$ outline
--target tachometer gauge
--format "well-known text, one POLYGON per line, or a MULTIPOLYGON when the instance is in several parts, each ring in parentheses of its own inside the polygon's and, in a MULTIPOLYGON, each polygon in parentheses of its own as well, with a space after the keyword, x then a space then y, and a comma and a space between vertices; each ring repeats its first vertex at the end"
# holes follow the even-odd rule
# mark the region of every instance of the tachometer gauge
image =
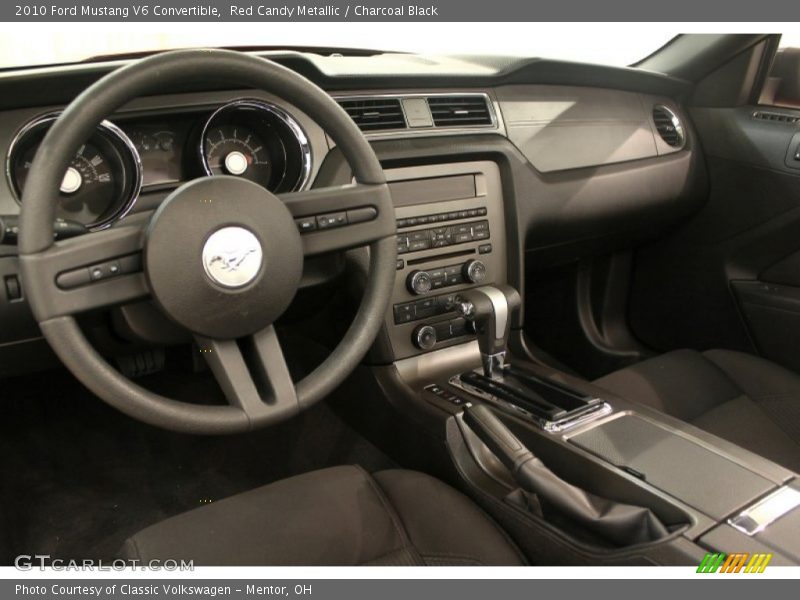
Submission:
POLYGON ((200 153, 202 164, 207 175, 229 175, 246 178, 276 193, 298 190, 305 186, 309 178, 311 166, 311 155, 307 137, 297 122, 281 109, 265 102, 254 100, 239 100, 223 106, 212 114, 205 125, 201 136, 200 153))
MULTIPOLYGON (((57 216, 80 222, 93 230, 107 226, 128 212, 137 198, 141 184, 141 167, 138 154, 127 136, 110 122, 103 122, 88 141, 80 147, 65 173, 60 186, 57 216)), ((57 115, 48 115, 32 122, 23 128, 12 143, 7 159, 7 174, 17 198, 21 199, 25 184, 29 176, 38 147, 57 115)))
POLYGON ((234 125, 213 126, 207 130, 204 145, 205 155, 212 174, 227 174, 244 177, 267 186, 271 180, 272 170, 272 160, 265 141, 248 128, 234 125))

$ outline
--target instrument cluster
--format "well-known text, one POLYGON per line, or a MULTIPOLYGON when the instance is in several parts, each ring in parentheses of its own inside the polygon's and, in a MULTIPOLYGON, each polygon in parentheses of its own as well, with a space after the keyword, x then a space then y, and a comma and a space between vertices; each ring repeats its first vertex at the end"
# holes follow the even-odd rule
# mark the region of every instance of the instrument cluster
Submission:
MULTIPOLYGON (((197 177, 223 175, 246 178, 275 193, 301 190, 307 185, 311 172, 311 151, 306 132, 291 115, 275 105, 260 100, 242 99, 208 110, 121 117, 116 121, 103 121, 79 149, 64 175, 58 194, 57 217, 78 222, 90 229, 103 229, 129 213, 141 193, 170 189, 197 177)), ((6 173, 9 184, 17 200, 21 202, 26 181, 33 174, 34 157, 47 132, 58 117, 58 113, 51 113, 36 118, 21 128, 10 145, 6 160, 6 173)))

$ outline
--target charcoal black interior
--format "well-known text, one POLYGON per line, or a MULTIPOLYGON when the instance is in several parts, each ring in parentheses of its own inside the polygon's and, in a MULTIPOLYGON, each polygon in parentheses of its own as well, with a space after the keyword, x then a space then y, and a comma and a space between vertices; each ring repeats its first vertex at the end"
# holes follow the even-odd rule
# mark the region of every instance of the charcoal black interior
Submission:
POLYGON ((683 35, 630 69, 514 57, 435 57, 362 52, 344 62, 320 50, 192 50, 133 59, 5 73, 0 80, 0 145, 8 163, 0 194, 0 557, 8 565, 21 553, 63 558, 190 559, 202 565, 697 565, 707 552, 768 552, 774 564, 800 564, 800 368, 800 115, 795 51, 780 48, 778 34, 683 35), (77 168, 93 160, 103 166, 95 173, 77 168))

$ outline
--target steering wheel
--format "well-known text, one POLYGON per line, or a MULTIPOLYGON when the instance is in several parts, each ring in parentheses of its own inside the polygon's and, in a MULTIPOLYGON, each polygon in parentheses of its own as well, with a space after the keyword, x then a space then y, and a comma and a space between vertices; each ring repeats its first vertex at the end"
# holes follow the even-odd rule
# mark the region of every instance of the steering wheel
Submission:
POLYGON ((394 283, 396 255, 394 211, 386 179, 378 159, 358 127, 327 93, 297 73, 264 59, 231 51, 187 50, 154 55, 110 73, 80 94, 53 124, 36 153, 22 202, 19 237, 21 278, 34 315, 46 340, 67 368, 96 395, 132 418, 174 431, 208 434, 243 432, 287 419, 325 397, 359 364, 380 329, 394 283), (227 176, 204 177, 187 183, 173 191, 152 215, 146 227, 123 225, 62 241, 54 241, 53 223, 60 182, 76 152, 102 120, 132 99, 197 80, 222 82, 270 92, 304 111, 331 136, 353 169, 355 184, 275 195, 248 180, 227 176), (172 320, 194 333, 200 351, 228 400, 226 405, 198 405, 167 398, 143 389, 116 370, 89 344, 74 316, 86 311, 138 301, 148 297, 172 320), (301 279, 304 256, 369 245, 370 270, 363 299, 348 331, 324 362, 295 385, 291 379, 273 324, 294 298, 301 279), (366 208, 373 220, 299 234, 295 218, 366 208), (98 264, 116 264, 120 274, 75 287, 61 285, 70 274, 98 264))

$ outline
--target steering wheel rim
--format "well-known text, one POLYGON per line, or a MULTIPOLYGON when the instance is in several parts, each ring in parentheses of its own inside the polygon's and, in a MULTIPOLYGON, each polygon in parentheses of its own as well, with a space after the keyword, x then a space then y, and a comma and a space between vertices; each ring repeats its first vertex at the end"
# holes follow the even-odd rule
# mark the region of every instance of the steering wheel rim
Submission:
MULTIPOLYGON (((109 74, 85 90, 65 110, 49 130, 35 156, 30 180, 24 191, 20 219, 19 246, 22 283, 42 333, 65 366, 96 395, 125 414, 150 424, 175 431, 203 434, 235 433, 262 427, 287 418, 327 396, 358 365, 380 330, 394 283, 396 255, 394 212, 383 170, 370 145, 344 110, 324 91, 300 75, 268 60, 236 52, 220 50, 183 50, 148 57, 109 74), (262 90, 279 97, 306 113, 328 132, 352 167, 356 184, 283 194, 279 197, 289 217, 297 217, 367 207, 375 210, 372 221, 298 236, 304 256, 362 246, 370 249, 370 273, 357 315, 340 343, 320 366, 296 384, 291 381, 272 322, 246 336, 251 351, 246 361, 239 340, 195 333, 199 347, 230 403, 222 406, 197 405, 166 398, 145 389, 121 375, 90 345, 74 318, 80 312, 157 296, 159 289, 149 289, 152 277, 137 271, 65 291, 57 282, 59 275, 110 259, 133 257, 143 253, 149 264, 158 215, 186 204, 196 180, 178 188, 153 216, 146 232, 135 226, 122 226, 59 242, 53 240, 53 223, 59 182, 79 145, 89 137, 98 123, 134 98, 162 91, 165 87, 195 82, 202 78, 262 90), (259 391, 258 375, 265 376, 269 392, 259 391)), ((261 240, 277 232, 265 216, 261 240)), ((272 215, 284 224, 286 215, 272 215)), ((270 203, 275 197, 264 191, 270 203)), ((232 200, 235 211, 242 208, 232 200)))

